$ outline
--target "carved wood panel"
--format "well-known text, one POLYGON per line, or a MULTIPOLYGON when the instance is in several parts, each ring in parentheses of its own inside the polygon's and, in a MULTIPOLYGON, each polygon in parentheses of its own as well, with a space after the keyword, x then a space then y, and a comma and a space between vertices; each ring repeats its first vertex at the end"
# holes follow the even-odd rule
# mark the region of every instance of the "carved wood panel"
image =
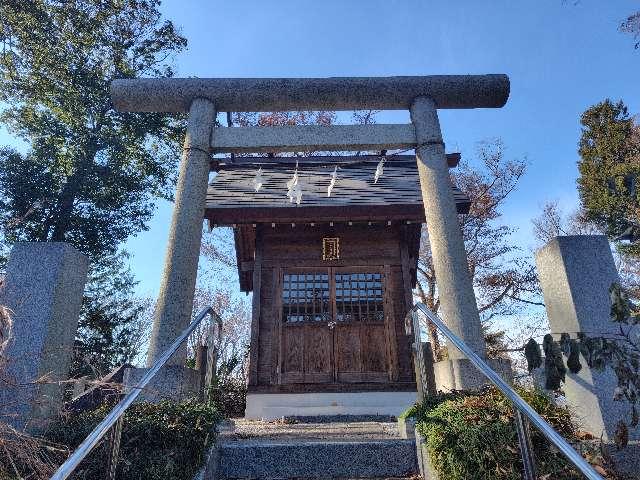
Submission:
POLYGON ((360 332, 359 328, 348 325, 338 325, 335 330, 336 358, 336 372, 338 381, 346 381, 345 378, 351 378, 353 374, 357 374, 361 372, 362 365, 360 332))

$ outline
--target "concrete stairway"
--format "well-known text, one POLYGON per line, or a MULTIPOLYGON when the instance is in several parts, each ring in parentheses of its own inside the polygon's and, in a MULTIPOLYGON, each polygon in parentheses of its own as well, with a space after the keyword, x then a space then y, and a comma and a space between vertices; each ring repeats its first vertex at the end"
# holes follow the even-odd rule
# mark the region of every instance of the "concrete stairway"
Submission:
POLYGON ((304 423, 264 422, 237 420, 227 422, 221 429, 216 458, 212 459, 217 465, 210 465, 209 473, 204 480, 223 479, 277 479, 300 478, 316 479, 337 478, 406 478, 418 473, 415 441, 401 439, 395 421, 351 421, 328 421, 324 419, 307 419, 304 423))

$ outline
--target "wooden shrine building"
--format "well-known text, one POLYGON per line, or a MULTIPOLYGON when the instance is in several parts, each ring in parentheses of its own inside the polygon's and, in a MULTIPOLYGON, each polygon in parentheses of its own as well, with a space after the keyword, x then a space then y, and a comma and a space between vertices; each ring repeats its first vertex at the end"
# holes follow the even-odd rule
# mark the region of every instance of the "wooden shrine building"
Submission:
MULTIPOLYGON (((233 162, 218 165, 219 172, 209 185, 205 215, 211 226, 233 226, 240 287, 244 292, 253 292, 247 418, 276 418, 289 415, 368 414, 396 415, 415 402, 416 387, 410 337, 405 334, 404 318, 412 303, 424 210, 415 155, 389 157, 378 181, 374 184, 374 173, 380 156, 341 157, 331 196, 326 195, 337 158, 329 164, 321 157, 301 158, 298 173, 302 196, 300 204, 288 200, 286 184, 294 174, 296 158, 236 158, 233 162), (262 186, 257 192, 254 179, 260 167, 262 186)), ((458 212, 467 212, 469 199, 452 186, 458 212)), ((459 154, 446 156, 450 168, 457 165, 459 154)))

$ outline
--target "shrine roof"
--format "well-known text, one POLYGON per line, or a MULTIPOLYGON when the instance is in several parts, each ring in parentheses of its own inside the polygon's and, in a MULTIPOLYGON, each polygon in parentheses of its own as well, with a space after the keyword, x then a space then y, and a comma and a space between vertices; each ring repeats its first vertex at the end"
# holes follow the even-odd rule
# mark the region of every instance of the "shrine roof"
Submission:
MULTIPOLYGON (((233 226, 240 285, 242 291, 248 292, 253 289, 253 262, 255 254, 256 224, 283 224, 332 224, 339 221, 349 225, 358 223, 407 225, 409 255, 416 263, 420 241, 420 226, 424 221, 424 211, 415 155, 396 155, 387 158, 382 176, 374 183, 374 172, 381 157, 377 155, 339 157, 338 179, 329 198, 327 192, 336 160, 325 157, 276 157, 236 157, 231 164, 227 158, 224 163, 212 162, 212 169, 219 171, 208 187, 205 216, 212 226, 233 226), (299 163, 298 173, 302 187, 303 196, 300 206, 289 201, 286 185, 293 175, 297 159, 299 163), (263 187, 256 193, 253 181, 259 168, 262 168, 263 187)), ((469 198, 452 184, 458 213, 467 213, 470 206, 469 198)), ((460 154, 447 154, 449 168, 457 166, 460 154)))
MULTIPOLYGON (((371 221, 392 220, 424 222, 424 211, 415 155, 391 156, 385 163, 383 174, 375 184, 374 175, 380 156, 373 155, 346 157, 340 160, 336 182, 330 197, 326 195, 334 167, 335 157, 321 157, 301 158, 298 170, 299 179, 302 189, 302 200, 299 205, 289 202, 286 183, 293 177, 296 158, 277 158, 278 164, 267 158, 250 160, 241 157, 231 164, 224 164, 208 187, 205 216, 212 225, 224 225, 268 223, 340 221, 371 221), (263 184, 260 190, 256 193, 253 181, 260 166, 262 170, 263 184)), ((467 213, 471 202, 466 195, 452 185, 458 213, 467 213)), ((448 155, 449 167, 457 165, 460 155, 448 155)))

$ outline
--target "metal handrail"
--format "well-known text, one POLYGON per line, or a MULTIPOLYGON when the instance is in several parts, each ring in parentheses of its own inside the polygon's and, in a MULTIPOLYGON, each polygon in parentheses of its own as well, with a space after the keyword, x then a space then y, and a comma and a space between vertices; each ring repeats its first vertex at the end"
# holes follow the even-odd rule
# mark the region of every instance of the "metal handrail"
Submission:
POLYGON ((447 339, 467 357, 512 403, 516 409, 516 426, 518 430, 518 438, 522 437, 521 446, 523 458, 525 478, 535 478, 533 457, 528 455, 524 450, 529 450, 530 443, 526 442, 528 435, 526 422, 522 414, 586 477, 591 480, 604 480, 584 458, 523 399, 483 360, 472 350, 467 346, 465 342, 453 333, 438 316, 421 303, 416 303, 409 314, 412 314, 419 310, 423 314, 440 329, 447 339))
POLYGON ((144 388, 153 378, 207 315, 214 316, 219 322, 219 317, 211 307, 204 308, 183 332, 156 361, 135 387, 127 394, 123 398, 83 441, 74 452, 58 469, 51 478, 51 480, 63 480, 69 477, 82 460, 87 456, 104 436, 123 415, 127 409, 135 400, 144 388))

